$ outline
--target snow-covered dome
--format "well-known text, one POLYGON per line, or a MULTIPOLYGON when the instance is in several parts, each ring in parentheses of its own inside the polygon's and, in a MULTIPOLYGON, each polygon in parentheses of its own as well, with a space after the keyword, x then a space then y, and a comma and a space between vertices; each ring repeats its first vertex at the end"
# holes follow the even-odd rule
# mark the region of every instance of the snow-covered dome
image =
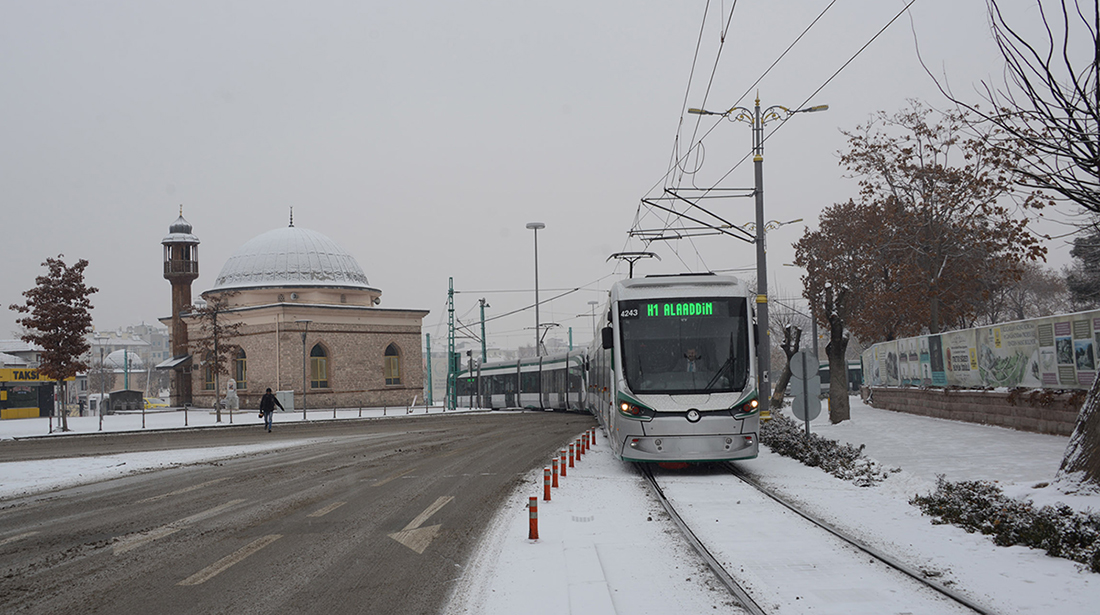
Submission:
POLYGON ((104 365, 107 369, 118 370, 122 370, 126 369, 126 364, 128 359, 130 371, 139 371, 145 369, 144 362, 137 353, 120 349, 110 353, 104 360, 104 365))
POLYGON ((280 287, 323 287, 378 291, 371 287, 363 271, 353 257, 328 237, 316 231, 292 226, 273 230, 260 235, 243 244, 227 261, 219 274, 211 291, 280 287))
POLYGON ((182 205, 181 212, 177 219, 169 228, 169 234, 162 240, 162 244, 187 243, 196 245, 200 243, 198 238, 192 232, 192 225, 182 216, 182 205))

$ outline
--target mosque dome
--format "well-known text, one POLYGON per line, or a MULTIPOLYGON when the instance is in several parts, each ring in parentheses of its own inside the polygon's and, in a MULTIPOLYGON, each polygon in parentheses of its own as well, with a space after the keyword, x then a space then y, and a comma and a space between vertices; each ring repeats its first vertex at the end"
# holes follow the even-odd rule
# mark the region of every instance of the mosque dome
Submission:
POLYGON ((118 370, 124 370, 128 361, 130 371, 140 371, 145 369, 144 362, 137 353, 120 349, 112 352, 104 359, 104 364, 107 369, 118 370))
POLYGON ((374 291, 361 268, 353 257, 323 233, 291 226, 268 231, 243 244, 227 261, 220 272, 211 291, 239 290, 260 288, 301 287, 336 288, 374 291))

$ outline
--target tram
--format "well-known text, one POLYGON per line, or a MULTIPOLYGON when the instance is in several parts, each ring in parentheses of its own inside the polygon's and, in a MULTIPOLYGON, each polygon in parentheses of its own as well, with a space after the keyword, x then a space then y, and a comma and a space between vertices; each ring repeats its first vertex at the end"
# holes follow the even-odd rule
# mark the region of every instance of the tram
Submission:
POLYGON ((549 356, 489 363, 458 373, 457 385, 458 406, 470 407, 586 411, 596 416, 608 435, 616 455, 622 460, 649 462, 697 462, 755 458, 758 454, 759 413, 754 315, 748 288, 734 277, 705 274, 686 274, 627 279, 616 283, 610 289, 606 325, 588 349, 549 356))
POLYGON ((490 362, 459 373, 456 381, 458 407, 478 407, 495 409, 514 408, 584 411, 584 383, 586 379, 586 351, 578 350, 548 356, 530 357, 517 360, 490 362))
POLYGON ((758 454, 759 414, 754 317, 748 288, 734 277, 694 274, 626 279, 614 284, 610 291, 606 326, 588 351, 588 375, 586 405, 604 427, 618 457, 628 461, 671 462, 696 462, 755 458, 758 454))

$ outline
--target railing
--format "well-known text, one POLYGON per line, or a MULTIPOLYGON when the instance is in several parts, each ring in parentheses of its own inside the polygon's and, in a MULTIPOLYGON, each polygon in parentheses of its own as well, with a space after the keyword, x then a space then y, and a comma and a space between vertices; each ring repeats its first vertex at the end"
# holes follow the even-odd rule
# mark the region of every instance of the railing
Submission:
POLYGON ((164 271, 165 275, 178 274, 191 274, 198 275, 198 261, 188 260, 190 261, 178 261, 170 260, 164 262, 164 271))

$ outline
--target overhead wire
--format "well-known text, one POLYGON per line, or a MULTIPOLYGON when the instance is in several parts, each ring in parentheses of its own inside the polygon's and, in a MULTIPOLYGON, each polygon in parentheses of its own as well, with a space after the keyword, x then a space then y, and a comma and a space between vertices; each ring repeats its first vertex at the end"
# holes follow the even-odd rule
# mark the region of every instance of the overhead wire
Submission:
MULTIPOLYGON (((796 109, 801 108, 826 87, 874 42, 917 1, 910 0, 898 13, 883 26, 863 45, 831 75, 818 86, 796 109)), ((734 107, 762 80, 820 20, 829 9, 835 4, 836 0, 832 0, 822 11, 765 71, 754 82, 738 100, 734 107)), ((744 163, 752 153, 751 149, 716 181, 709 188, 705 188, 701 198, 715 189, 734 171, 744 163)), ((783 119, 763 137, 763 143, 781 129, 790 118, 783 119)), ((722 120, 718 120, 699 139, 699 143, 709 135, 722 120)), ((679 159, 684 161, 690 153, 690 148, 688 153, 679 159)), ((669 175, 668 171, 660 181, 665 181, 669 175)), ((637 221, 644 216, 635 216, 637 221)), ((672 228, 670 223, 667 228, 672 228)))

